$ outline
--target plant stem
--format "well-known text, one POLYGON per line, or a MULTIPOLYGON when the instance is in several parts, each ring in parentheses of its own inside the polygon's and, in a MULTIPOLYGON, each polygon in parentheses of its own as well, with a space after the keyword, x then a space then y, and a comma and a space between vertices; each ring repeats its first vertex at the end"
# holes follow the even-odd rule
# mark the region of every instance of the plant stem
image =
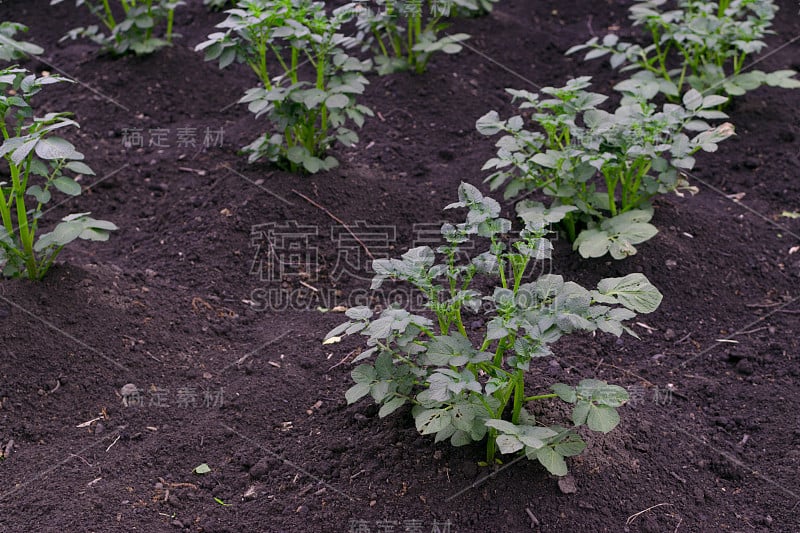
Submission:
POLYGON ((166 41, 170 43, 172 42, 172 36, 174 20, 174 9, 170 9, 168 13, 167 25, 166 34, 166 41))
POLYGON ((518 424, 524 400, 524 376, 523 371, 518 369, 515 374, 514 381, 515 381, 514 388, 514 399, 512 417, 512 423, 518 424))
MULTIPOLYGON (((103 3, 106 14, 106 18, 102 20, 111 31, 115 28, 117 24, 114 17, 110 6, 108 0, 103 0, 103 3)), ((122 1, 123 5, 124 5, 124 0, 122 1)), ((127 8, 125 11, 127 12, 127 8)))
POLYGON ((525 402, 540 400, 555 398, 557 397, 557 394, 552 393, 550 394, 546 394, 526 397, 522 400, 525 402))

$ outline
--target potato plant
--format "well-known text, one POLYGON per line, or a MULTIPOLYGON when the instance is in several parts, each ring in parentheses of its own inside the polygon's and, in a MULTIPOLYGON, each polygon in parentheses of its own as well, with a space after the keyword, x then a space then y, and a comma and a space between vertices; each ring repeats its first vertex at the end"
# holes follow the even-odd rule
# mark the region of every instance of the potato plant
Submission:
POLYGON ((31 98, 48 85, 68 81, 57 76, 39 77, 21 68, 11 67, 0 70, 0 131, 3 137, 0 153, 7 163, 10 182, 0 182, 0 216, 2 223, 0 230, 0 267, 4 276, 15 277, 26 276, 31 279, 39 279, 44 276, 64 246, 78 238, 97 241, 107 241, 110 231, 118 229, 113 223, 91 218, 89 212, 66 215, 50 232, 37 236, 45 205, 50 202, 55 191, 71 196, 80 196, 82 186, 71 176, 95 174, 83 161, 84 157, 70 142, 54 134, 60 129, 79 126, 64 113, 49 113, 37 118, 31 105, 31 98))
POLYGON ((540 191, 551 199, 551 206, 566 210, 561 223, 569 239, 583 257, 598 257, 608 254, 618 260, 636 253, 635 245, 652 238, 658 231, 649 221, 652 217, 651 200, 659 194, 685 189, 689 185, 680 172, 693 168, 697 151, 715 152, 718 143, 733 134, 733 127, 727 123, 713 128, 706 120, 724 119, 728 116, 715 109, 727 100, 724 96, 713 95, 704 97, 693 88, 683 96, 682 105, 666 104, 660 109, 649 100, 659 91, 658 83, 640 80, 626 80, 614 87, 624 94, 620 104, 612 113, 598 107, 607 100, 607 96, 585 90, 590 86, 590 77, 579 77, 559 88, 547 87, 537 94, 522 90, 507 90, 519 104, 520 114, 504 120, 493 110, 477 120, 477 131, 486 136, 503 135, 497 142, 497 155, 486 162, 482 169, 495 171, 486 179, 493 191, 505 185, 505 198, 511 198, 527 191, 540 191), (526 129, 523 114, 529 114, 535 130, 526 129))
POLYGON ((676 9, 665 10, 666 0, 638 0, 630 7, 630 17, 636 26, 643 26, 649 34, 651 42, 645 46, 620 40, 617 35, 610 34, 601 39, 594 37, 584 44, 569 48, 567 54, 589 49, 584 59, 599 58, 610 54, 610 62, 613 67, 634 71, 633 78, 658 81, 660 90, 673 102, 678 102, 686 84, 704 94, 723 94, 737 96, 763 85, 791 88, 800 88, 800 81, 792 77, 797 73, 792 70, 781 70, 769 73, 745 68, 747 58, 762 51, 766 46, 763 37, 773 32, 769 30, 778 7, 770 0, 722 0, 718 3, 701 0, 680 0, 676 9))
MULTIPOLYGON (((138 55, 147 55, 172 44, 174 13, 176 8, 185 3, 179 0, 118 0, 119 12, 124 13, 124 19, 118 20, 114 13, 111 0, 75 0, 76 7, 85 6, 99 21, 101 25, 91 25, 87 27, 80 27, 70 30, 64 39, 87 38, 101 46, 103 50, 116 55, 121 55, 132 52, 138 55), (163 22, 165 26, 163 37, 158 36, 157 29, 163 22)), ((51 5, 61 4, 64 0, 51 0, 51 5)))
POLYGON ((19 41, 15 39, 16 34, 20 32, 28 32, 28 27, 22 24, 8 21, 0 22, 0 61, 6 62, 10 62, 41 54, 45 51, 42 48, 30 42, 19 41))
POLYGON ((525 375, 533 361, 552 354, 550 345, 566 334, 581 331, 636 334, 623 324, 637 314, 653 312, 663 298, 641 273, 601 280, 595 290, 588 290, 555 274, 544 273, 529 282, 530 273, 539 270, 551 256, 548 225, 564 216, 566 208, 545 209, 542 205, 518 205, 522 228, 517 239, 507 239, 513 222, 500 217, 500 204, 464 182, 459 189, 459 201, 446 207, 468 210, 465 223, 443 225, 441 232, 446 243, 435 251, 426 246, 411 249, 398 259, 378 259, 372 264, 376 274, 371 287, 376 290, 389 279, 407 282, 422 294, 435 320, 398 307, 389 307, 376 316, 367 306, 348 309, 348 321, 326 334, 326 343, 339 341, 343 335, 359 334, 365 337, 367 347, 353 362, 363 362, 350 372, 355 384, 345 393, 349 405, 368 395, 379 405, 381 419, 409 403, 419 433, 434 435, 436 442, 448 439, 455 447, 486 440, 486 465, 499 461, 497 455, 522 453, 544 465, 551 473, 561 476, 568 472, 564 458, 579 454, 586 445, 574 428, 584 427, 605 433, 616 427, 620 419, 616 410, 629 399, 624 388, 588 378, 573 386, 559 383, 551 386, 552 392, 526 394, 525 375), (531 402, 557 398, 572 405, 571 428, 537 419, 525 407, 531 402), (465 314, 481 312, 487 319, 485 330, 470 333, 465 326, 465 314), (468 260, 459 259, 466 248, 484 251, 468 260), (499 283, 492 291, 481 292, 485 279, 499 283))
POLYGON ((358 140, 356 132, 344 125, 349 121, 360 127, 366 117, 374 114, 369 108, 357 102, 357 96, 363 93, 368 82, 363 73, 371 69, 371 62, 350 56, 346 50, 357 44, 355 38, 341 34, 341 28, 355 17, 355 6, 349 3, 326 14, 324 3, 305 0, 243 0, 233 9, 226 11, 228 18, 216 26, 223 31, 210 34, 208 40, 195 47, 199 51, 204 51, 206 59, 218 61, 221 69, 237 61, 249 65, 261 84, 247 91, 241 100, 256 117, 265 116, 272 126, 272 131, 265 133, 244 148, 249 155, 250 162, 265 159, 295 171, 302 170, 311 173, 336 167, 338 161, 326 152, 335 141, 347 146, 354 146, 358 140), (302 68, 306 62, 311 68, 302 68))
POLYGON ((399 71, 410 70, 420 74, 425 71, 431 55, 436 52, 454 54, 461 51, 462 47, 459 43, 469 38, 467 34, 462 33, 440 36, 447 24, 442 21, 457 7, 468 9, 479 6, 474 0, 400 0, 363 0, 359 2, 359 15, 357 19, 357 26, 359 30, 359 39, 363 41, 363 50, 372 50, 378 73, 383 75, 399 71))

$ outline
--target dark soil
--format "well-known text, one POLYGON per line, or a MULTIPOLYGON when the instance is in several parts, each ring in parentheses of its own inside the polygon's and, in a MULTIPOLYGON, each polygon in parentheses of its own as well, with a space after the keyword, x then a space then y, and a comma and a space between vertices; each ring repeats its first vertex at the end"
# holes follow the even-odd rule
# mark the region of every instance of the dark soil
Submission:
MULTIPOLYGON (((565 49, 615 25, 628 32, 627 2, 501 1, 490 17, 455 21, 452 30, 472 33, 471 51, 434 59, 424 76, 402 74, 373 79, 365 100, 379 115, 363 128, 358 149, 336 150, 340 169, 311 177, 296 177, 264 165, 248 166, 236 150, 258 135, 260 126, 236 100, 254 81, 245 67, 221 71, 192 50, 223 16, 207 12, 198 0, 177 11, 178 44, 147 58, 107 59, 87 42, 58 40, 68 29, 91 22, 85 11, 43 0, 19 0, 0 3, 2 18, 30 25, 28 38, 46 48, 43 59, 26 63, 33 70, 63 71, 82 83, 47 90, 38 100, 43 111, 72 110, 83 127, 73 139, 103 180, 47 215, 50 221, 69 212, 90 211, 121 226, 108 243, 74 244, 43 282, 5 281, 0 284, 0 448, 9 453, 0 464, 0 530, 5 531, 352 531, 648 531, 799 531, 800 414, 798 344, 800 297, 799 221, 778 215, 800 209, 800 91, 761 89, 740 97, 730 111, 739 135, 698 160, 696 197, 658 199, 654 220, 661 232, 627 261, 582 260, 561 242, 552 269, 587 286, 607 277, 642 271, 665 295, 660 309, 634 326, 642 339, 580 336, 556 344, 556 356, 531 370, 528 390, 544 390, 551 382, 597 377, 625 386, 634 395, 618 429, 605 436, 590 434, 588 451, 570 463, 572 478, 561 486, 537 464, 524 461, 494 471, 478 467, 481 447, 458 449, 418 436, 408 411, 381 420, 366 400, 346 407, 343 392, 350 386, 349 363, 338 364, 357 346, 355 338, 331 347, 320 344, 325 333, 343 320, 343 314, 316 309, 369 302, 365 256, 336 221, 296 193, 305 195, 356 229, 376 256, 398 255, 438 224, 460 181, 482 183, 481 164, 493 154, 493 142, 475 133, 474 121, 489 109, 511 114, 504 87, 536 89, 500 66, 505 65, 537 84, 558 86, 574 75, 594 75, 596 89, 607 93, 619 77, 605 63, 563 57, 565 49), (269 231, 298 234, 295 266, 271 278, 264 235, 269 231), (222 145, 202 146, 205 129, 224 131, 222 145), (179 128, 196 128, 196 147, 178 141, 179 128), (144 134, 144 147, 123 145, 136 127, 144 134), (123 403, 121 388, 132 383, 142 392, 123 403), (164 147, 150 146, 157 128, 168 131, 164 147), (293 295, 287 305, 264 305, 275 295, 293 295), (211 466, 208 475, 192 474, 202 462, 211 466)), ((800 42, 777 48, 800 33, 797 2, 784 0, 761 68, 800 68, 800 42)))

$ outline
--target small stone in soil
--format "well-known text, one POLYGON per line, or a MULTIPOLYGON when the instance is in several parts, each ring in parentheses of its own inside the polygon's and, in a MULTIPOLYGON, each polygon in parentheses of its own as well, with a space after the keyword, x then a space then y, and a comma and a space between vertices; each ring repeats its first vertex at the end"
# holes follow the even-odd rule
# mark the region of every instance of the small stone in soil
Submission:
POLYGON ((563 477, 558 478, 558 486, 562 493, 567 494, 573 494, 577 492, 577 489, 574 477, 570 475, 563 477))

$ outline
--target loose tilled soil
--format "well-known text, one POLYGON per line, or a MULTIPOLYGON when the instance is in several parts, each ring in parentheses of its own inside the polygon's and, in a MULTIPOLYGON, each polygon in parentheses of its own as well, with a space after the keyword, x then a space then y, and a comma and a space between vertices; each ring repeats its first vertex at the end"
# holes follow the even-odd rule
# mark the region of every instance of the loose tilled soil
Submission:
MULTIPOLYGON (((738 99, 730 111, 739 136, 723 143, 718 153, 699 156, 696 197, 667 196, 656 201, 657 236, 626 261, 582 260, 559 242, 552 270, 583 284, 641 271, 665 294, 659 311, 636 319, 640 338, 581 335, 557 343, 555 357, 536 364, 528 379, 529 391, 544 391, 551 382, 597 377, 627 387, 633 397, 616 432, 589 436, 587 452, 570 462, 572 477, 560 484, 539 465, 523 461, 497 471, 479 467, 480 446, 457 449, 417 435, 407 410, 381 421, 367 400, 345 406, 351 366, 342 360, 358 346, 356 339, 325 347, 320 340, 344 315, 316 308, 369 302, 365 254, 323 208, 353 227, 376 256, 398 255, 437 226, 460 181, 482 183, 481 164, 493 154, 493 141, 476 134, 474 120, 492 108, 507 116, 512 112, 504 87, 558 86, 574 75, 593 75, 596 89, 607 93, 620 76, 605 63, 562 56, 567 47, 616 27, 628 35, 627 2, 572 2, 503 0, 487 18, 455 20, 451 30, 471 33, 470 51, 434 59, 424 76, 401 74, 373 79, 364 101, 380 115, 364 126, 358 149, 336 149, 341 168, 311 177, 297 177, 264 165, 248 165, 236 150, 257 135, 261 126, 236 100, 255 82, 244 66, 221 71, 192 50, 222 17, 193 0, 176 15, 177 44, 150 57, 100 58, 92 43, 58 40, 69 28, 92 23, 85 11, 43 0, 2 2, 2 18, 31 26, 28 38, 47 49, 42 59, 25 63, 30 69, 65 72, 82 83, 49 89, 37 99, 43 111, 72 110, 83 128, 71 137, 102 179, 81 196, 58 207, 48 218, 85 210, 121 226, 108 243, 74 244, 43 282, 5 281, 0 284, 0 450, 0 531, 311 531, 529 531, 799 531, 800 413, 798 342, 800 279, 800 221, 778 215, 800 209, 800 91, 760 89, 738 99), (279 234, 277 254, 293 263, 282 273, 271 273, 267 232, 279 234), (124 405, 119 390, 128 383, 142 390, 124 405), (202 462, 211 466, 208 475, 192 474, 202 462), (292 294, 290 301, 267 301, 275 294, 292 294), (139 129, 143 147, 129 133, 139 129)), ((762 69, 800 68, 800 41, 780 47, 800 34, 800 5, 783 0, 762 69)), ((543 416, 564 416, 556 403, 538 406, 543 416)), ((470 317, 471 328, 482 328, 481 317, 470 317)))

